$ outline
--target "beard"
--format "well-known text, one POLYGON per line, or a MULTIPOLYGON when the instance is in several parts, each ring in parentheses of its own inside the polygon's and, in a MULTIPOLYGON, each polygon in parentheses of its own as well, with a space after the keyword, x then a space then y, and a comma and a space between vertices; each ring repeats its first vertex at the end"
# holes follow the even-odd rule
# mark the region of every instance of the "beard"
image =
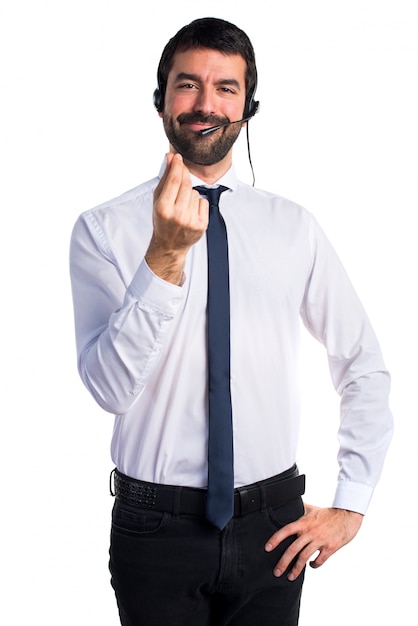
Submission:
POLYGON ((164 113, 163 118, 163 123, 165 132, 170 143, 178 153, 180 153, 184 159, 195 164, 207 166, 215 164, 223 160, 232 147, 239 135, 241 128, 240 124, 232 124, 221 129, 207 136, 201 136, 198 131, 191 130, 183 125, 184 124, 200 122, 214 126, 222 124, 229 123, 230 119, 213 116, 205 116, 195 113, 188 113, 180 114, 176 121, 171 117, 164 113))

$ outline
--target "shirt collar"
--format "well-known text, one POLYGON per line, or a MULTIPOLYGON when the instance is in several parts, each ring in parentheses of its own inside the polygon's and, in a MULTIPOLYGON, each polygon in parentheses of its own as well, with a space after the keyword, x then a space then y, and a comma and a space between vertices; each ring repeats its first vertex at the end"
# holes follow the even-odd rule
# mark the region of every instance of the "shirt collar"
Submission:
MULTIPOLYGON (((196 175, 191 174, 192 186, 194 187, 200 185, 208 187, 216 187, 220 185, 227 187, 232 190, 236 190, 238 185, 238 181, 234 166, 232 164, 230 168, 215 184, 209 185, 195 176, 196 175)), ((166 158, 165 157, 159 172, 158 177, 160 180, 165 170, 166 164, 166 158)))

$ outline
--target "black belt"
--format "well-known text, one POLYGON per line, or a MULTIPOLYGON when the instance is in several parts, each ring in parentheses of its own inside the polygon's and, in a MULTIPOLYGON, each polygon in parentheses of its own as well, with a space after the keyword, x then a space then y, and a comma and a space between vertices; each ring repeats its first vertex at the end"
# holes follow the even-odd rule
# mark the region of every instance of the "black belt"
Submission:
MULTIPOLYGON (((168 512, 176 514, 204 515, 206 506, 206 490, 187 487, 171 486, 142 481, 128 477, 115 469, 111 473, 111 484, 113 478, 113 486, 111 485, 111 494, 128 504, 161 512, 168 512)), ((305 475, 299 475, 296 465, 283 473, 268 479, 246 486, 234 489, 234 516, 244 515, 248 513, 283 504, 304 494, 305 488, 305 475)))

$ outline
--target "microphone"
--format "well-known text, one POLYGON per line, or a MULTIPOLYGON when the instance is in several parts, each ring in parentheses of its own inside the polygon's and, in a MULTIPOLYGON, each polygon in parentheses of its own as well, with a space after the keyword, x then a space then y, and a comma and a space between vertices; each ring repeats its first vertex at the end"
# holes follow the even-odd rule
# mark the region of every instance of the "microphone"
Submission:
POLYGON ((214 132, 224 127, 231 125, 231 124, 242 123, 249 120, 254 116, 252 115, 249 116, 239 120, 227 122, 216 126, 210 127, 206 129, 199 131, 200 136, 205 136, 214 132))

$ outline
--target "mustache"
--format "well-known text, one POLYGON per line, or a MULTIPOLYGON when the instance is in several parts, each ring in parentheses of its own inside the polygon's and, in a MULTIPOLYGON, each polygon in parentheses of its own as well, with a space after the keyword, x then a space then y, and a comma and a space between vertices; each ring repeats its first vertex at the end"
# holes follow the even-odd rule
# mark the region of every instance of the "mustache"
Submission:
POLYGON ((229 123, 230 122, 229 118, 225 117, 221 117, 214 115, 203 115, 199 113, 183 113, 178 116, 177 121, 181 124, 201 123, 210 125, 215 126, 229 123))

